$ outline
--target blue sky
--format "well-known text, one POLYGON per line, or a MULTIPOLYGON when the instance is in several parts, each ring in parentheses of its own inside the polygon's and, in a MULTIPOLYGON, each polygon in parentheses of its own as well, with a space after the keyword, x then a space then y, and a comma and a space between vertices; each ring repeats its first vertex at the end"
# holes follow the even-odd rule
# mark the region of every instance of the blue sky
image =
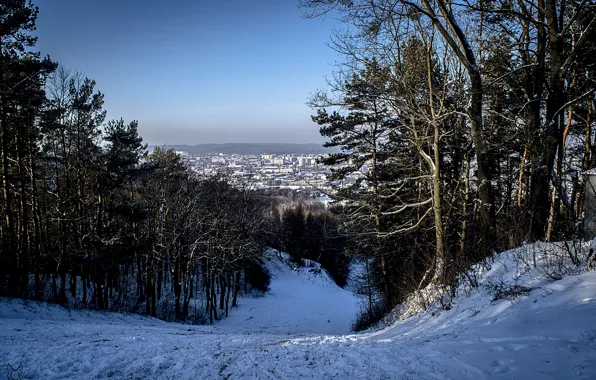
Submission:
POLYGON ((326 86, 325 77, 331 74, 336 55, 326 44, 336 24, 333 19, 303 19, 298 8, 298 0, 175 0, 169 1, 147 0, 35 0, 40 9, 37 25, 38 50, 70 69, 78 70, 97 81, 97 89, 104 93, 109 119, 139 120, 141 133, 147 143, 154 144, 245 142, 322 142, 317 126, 309 117, 315 112, 304 105, 310 93, 326 86))

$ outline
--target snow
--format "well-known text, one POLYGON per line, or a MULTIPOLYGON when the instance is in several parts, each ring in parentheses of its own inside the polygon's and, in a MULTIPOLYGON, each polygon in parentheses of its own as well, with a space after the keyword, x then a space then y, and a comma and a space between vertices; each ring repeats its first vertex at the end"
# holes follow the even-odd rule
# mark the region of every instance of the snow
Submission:
POLYGON ((358 298, 351 292, 338 287, 321 268, 317 262, 308 262, 306 267, 299 267, 289 262, 289 256, 282 252, 279 257, 275 251, 271 250, 266 255, 266 267, 273 276, 269 293, 266 297, 239 299, 240 308, 232 311, 229 317, 219 322, 218 327, 228 327, 232 330, 255 331, 286 334, 312 333, 323 334, 346 334, 350 332, 352 322, 359 310, 358 298))
POLYGON ((547 266, 565 263, 565 253, 558 248, 544 244, 528 246, 501 254, 494 260, 476 268, 479 288, 460 288, 460 295, 454 299, 450 310, 441 309, 435 304, 409 319, 394 323, 381 330, 362 334, 345 334, 346 324, 355 316, 346 314, 354 311, 353 296, 334 286, 325 275, 311 272, 308 268, 295 271, 285 264, 272 260, 267 264, 274 275, 270 294, 260 298, 244 298, 228 319, 211 326, 195 326, 165 322, 143 316, 64 309, 54 305, 5 299, 0 301, 0 376, 8 363, 15 369, 20 365, 25 379, 77 378, 156 379, 454 379, 596 379, 596 273, 581 265, 547 266), (506 288, 515 286, 534 289, 517 296, 494 300, 494 289, 499 286, 506 288))

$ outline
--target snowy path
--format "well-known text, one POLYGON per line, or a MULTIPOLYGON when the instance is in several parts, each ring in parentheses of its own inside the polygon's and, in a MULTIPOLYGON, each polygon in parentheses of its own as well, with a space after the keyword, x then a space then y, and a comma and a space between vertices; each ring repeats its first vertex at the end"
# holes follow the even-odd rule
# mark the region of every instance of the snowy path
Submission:
POLYGON ((266 297, 254 298, 243 298, 239 300, 239 308, 233 311, 229 317, 218 323, 218 327, 229 327, 235 331, 241 330, 246 331, 289 334, 312 333, 319 334, 348 334, 351 330, 351 324, 358 311, 358 300, 352 292, 340 288, 323 272, 321 273, 317 263, 313 263, 314 267, 301 268, 293 271, 290 266, 280 261, 274 253, 268 257, 267 266, 272 276, 269 292, 266 297))
POLYGON ((272 284, 272 296, 243 300, 243 305, 229 320, 214 326, 192 326, 165 322, 140 316, 84 311, 69 311, 55 306, 30 302, 0 300, 0 378, 8 363, 15 367, 22 362, 24 379, 78 378, 153 379, 427 379, 523 379, 596 379, 596 272, 589 272, 549 283, 514 301, 491 301, 491 296, 479 291, 456 302, 451 310, 432 313, 428 311, 379 332, 350 335, 320 335, 324 328, 343 332, 349 318, 338 312, 329 323, 333 310, 345 311, 348 306, 325 302, 326 297, 341 297, 338 289, 327 283, 280 267, 272 284), (279 324, 266 331, 273 314, 287 307, 294 307, 290 313, 278 315, 279 324), (285 303, 291 289, 295 289, 296 304, 285 303), (313 297, 311 286, 319 286, 322 297, 313 297), (313 316, 308 301, 317 307, 320 313, 313 316))

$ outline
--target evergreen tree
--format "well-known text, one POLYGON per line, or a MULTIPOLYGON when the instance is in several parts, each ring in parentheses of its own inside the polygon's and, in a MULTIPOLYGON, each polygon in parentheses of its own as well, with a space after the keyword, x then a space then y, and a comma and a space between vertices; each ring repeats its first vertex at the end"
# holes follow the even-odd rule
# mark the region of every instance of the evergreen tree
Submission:
MULTIPOLYGON (((32 267, 32 256, 38 255, 41 248, 42 240, 38 204, 35 199, 37 190, 37 183, 35 162, 37 157, 40 134, 37 122, 44 100, 44 82, 48 74, 55 70, 55 64, 48 58, 41 59, 40 54, 29 50, 35 46, 37 39, 29 34, 35 27, 38 10, 30 1, 20 0, 11 0, 0 3, 0 166, 2 194, 0 238, 2 242, 0 259, 4 264, 0 270, 2 281, 8 280, 9 295, 28 297, 28 273, 38 272, 38 268, 32 267)), ((39 277, 35 282, 39 286, 39 277)))

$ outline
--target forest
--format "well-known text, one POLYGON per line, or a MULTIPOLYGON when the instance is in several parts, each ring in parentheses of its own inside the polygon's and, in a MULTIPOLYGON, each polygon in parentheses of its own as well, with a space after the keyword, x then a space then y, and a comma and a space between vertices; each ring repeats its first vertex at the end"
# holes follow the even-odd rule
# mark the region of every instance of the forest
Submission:
POLYGON ((135 121, 107 120, 103 94, 96 89, 96 82, 35 52, 37 7, 27 0, 6 0, 0 6, 0 172, 2 195, 0 206, 0 296, 49 301, 74 307, 137 312, 169 320, 203 323, 228 315, 242 292, 267 289, 268 277, 262 263, 266 247, 287 251, 298 264, 304 259, 318 260, 340 286, 345 285, 350 261, 364 262, 363 290, 368 299, 362 325, 378 320, 413 292, 432 285, 448 292, 455 289, 469 266, 493 254, 526 242, 582 239, 586 181, 584 172, 596 166, 595 116, 596 66, 596 5, 588 0, 300 0, 305 17, 336 17, 342 22, 329 44, 340 56, 326 89, 314 90, 308 102, 315 109, 313 119, 333 152, 320 159, 332 169, 330 179, 341 183, 350 173, 359 172, 359 179, 349 186, 339 185, 332 196, 336 202, 327 208, 232 184, 225 176, 201 178, 184 165, 173 151, 157 148, 148 153, 135 121))
POLYGON ((333 170, 332 178, 340 181, 353 171, 361 171, 360 183, 341 188, 335 196, 344 206, 341 214, 356 255, 364 255, 381 298, 370 302, 369 319, 377 319, 413 292, 433 285, 452 292, 469 266, 497 252, 529 242, 583 239, 582 219, 585 214, 586 171, 596 166, 594 131, 594 106, 596 82, 596 5, 593 1, 579 0, 302 0, 300 4, 307 18, 339 17, 342 27, 335 32, 329 45, 341 56, 326 89, 315 91, 308 102, 318 111, 314 118, 329 146, 342 150, 323 159, 333 170))
POLYGON ((254 192, 231 184, 223 177, 200 179, 181 163, 173 151, 156 148, 149 154, 139 135, 137 121, 105 120, 104 95, 95 89, 95 82, 79 73, 63 68, 49 58, 31 51, 37 39, 32 37, 38 10, 29 1, 4 1, 1 6, 0 43, 2 48, 0 76, 0 101, 2 202, 1 206, 0 295, 48 301, 70 306, 136 312, 171 320, 213 321, 236 304, 239 291, 248 288, 266 288, 266 275, 259 267, 264 246, 261 231, 263 200, 254 192), (188 309, 192 298, 202 300, 203 311, 188 309))

